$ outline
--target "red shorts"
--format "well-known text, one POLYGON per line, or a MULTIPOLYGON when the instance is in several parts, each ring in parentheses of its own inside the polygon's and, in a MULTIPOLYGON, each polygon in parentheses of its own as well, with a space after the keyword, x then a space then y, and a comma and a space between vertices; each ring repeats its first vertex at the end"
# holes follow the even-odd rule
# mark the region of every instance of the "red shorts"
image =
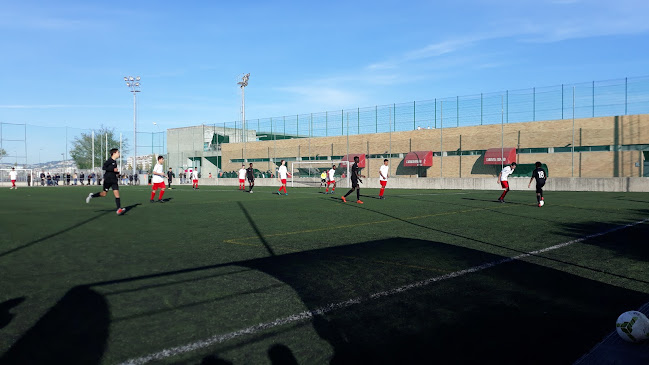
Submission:
POLYGON ((198 179, 194 179, 193 182, 194 183, 198 183, 198 179))
POLYGON ((329 185, 336 182, 334 181, 336 180, 329 180, 331 181, 327 181, 327 185, 329 185))
POLYGON ((508 181, 501 181, 501 185, 503 189, 507 189, 509 188, 508 181))
POLYGON ((152 190, 162 189, 165 188, 165 184, 164 182, 160 182, 158 183, 154 183, 152 186, 152 190))
POLYGON ((387 183, 387 181, 380 181, 381 186, 384 188, 386 187, 387 183))
POLYGON ((281 183, 284 185, 286 185, 287 181, 287 179, 281 179, 281 183))
POLYGON ((244 184, 245 180, 244 182, 244 179, 239 179, 239 183, 242 184, 244 184))
POLYGON ((12 183, 15 183, 17 181, 15 180, 11 180, 12 183))

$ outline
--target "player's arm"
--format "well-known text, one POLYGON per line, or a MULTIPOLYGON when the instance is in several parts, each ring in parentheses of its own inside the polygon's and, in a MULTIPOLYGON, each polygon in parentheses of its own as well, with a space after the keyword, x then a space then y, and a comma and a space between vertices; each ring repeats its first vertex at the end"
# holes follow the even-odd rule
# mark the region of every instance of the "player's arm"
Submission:
POLYGON ((502 171, 501 171, 498 176, 498 178, 497 183, 500 184, 501 182, 502 171))
POLYGON ((534 177, 535 173, 536 172, 533 172, 529 182, 528 185, 528 189, 531 185, 531 181, 532 182, 535 176, 534 177))

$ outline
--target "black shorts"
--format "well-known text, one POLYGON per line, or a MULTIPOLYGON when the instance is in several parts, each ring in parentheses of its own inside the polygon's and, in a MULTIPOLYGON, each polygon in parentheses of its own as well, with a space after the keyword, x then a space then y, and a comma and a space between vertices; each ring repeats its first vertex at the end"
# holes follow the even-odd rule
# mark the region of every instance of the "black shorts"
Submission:
POLYGON ((323 183, 326 183, 326 179, 321 179, 322 184, 323 183))
POLYGON ((352 188, 358 188, 359 186, 359 184, 358 179, 356 179, 352 178, 351 180, 352 184, 352 188))
POLYGON ((249 178, 247 179, 249 183, 253 184, 254 182, 254 178, 249 178))
POLYGON ((537 180, 536 187, 536 192, 538 193, 542 193, 542 188, 544 187, 545 183, 545 181, 542 182, 538 181, 537 180))
POLYGON ((104 180, 103 185, 103 190, 106 192, 110 190, 112 188, 113 191, 117 191, 119 190, 119 186, 117 181, 111 180, 104 180))

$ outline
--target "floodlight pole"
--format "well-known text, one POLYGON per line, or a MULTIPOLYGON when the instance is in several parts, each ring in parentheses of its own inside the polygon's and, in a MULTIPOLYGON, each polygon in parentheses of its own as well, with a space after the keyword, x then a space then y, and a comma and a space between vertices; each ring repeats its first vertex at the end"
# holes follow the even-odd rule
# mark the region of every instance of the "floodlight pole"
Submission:
POLYGON ((247 162, 246 149, 246 139, 247 141, 246 135, 245 120, 246 122, 245 115, 245 88, 248 84, 250 73, 248 73, 242 77, 242 81, 237 83, 240 87, 242 92, 242 137, 244 144, 244 163, 247 162))
POLYGON ((132 170, 134 182, 136 178, 137 152, 137 126, 136 109, 137 111, 136 102, 136 93, 140 91, 140 76, 132 77, 133 76, 128 76, 123 78, 126 84, 131 90, 133 94, 133 112, 134 134, 134 139, 133 146, 134 150, 133 157, 133 163, 132 170))

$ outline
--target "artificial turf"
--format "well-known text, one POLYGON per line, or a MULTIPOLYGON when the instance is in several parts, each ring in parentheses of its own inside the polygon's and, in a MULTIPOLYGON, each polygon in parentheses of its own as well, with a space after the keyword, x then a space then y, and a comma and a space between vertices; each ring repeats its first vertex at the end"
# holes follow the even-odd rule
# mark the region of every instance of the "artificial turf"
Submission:
POLYGON ((379 189, 362 189, 364 204, 356 204, 353 193, 347 203, 340 202, 341 187, 331 196, 315 188, 290 188, 288 197, 272 194, 276 189, 257 187, 254 194, 241 193, 236 187, 179 187, 165 193, 166 204, 149 203, 149 186, 120 187, 126 215, 116 216, 113 195, 85 203, 84 198, 97 187, 70 187, 2 189, 0 217, 0 363, 116 364, 135 359, 157 363, 235 364, 266 363, 452 363, 571 364, 613 330, 616 317, 649 301, 648 230, 649 193, 546 192, 546 205, 538 209, 533 191, 510 191, 507 204, 496 203, 499 191, 386 190, 386 200, 375 199, 379 189), (527 253, 575 240, 573 244, 531 255, 527 253))

